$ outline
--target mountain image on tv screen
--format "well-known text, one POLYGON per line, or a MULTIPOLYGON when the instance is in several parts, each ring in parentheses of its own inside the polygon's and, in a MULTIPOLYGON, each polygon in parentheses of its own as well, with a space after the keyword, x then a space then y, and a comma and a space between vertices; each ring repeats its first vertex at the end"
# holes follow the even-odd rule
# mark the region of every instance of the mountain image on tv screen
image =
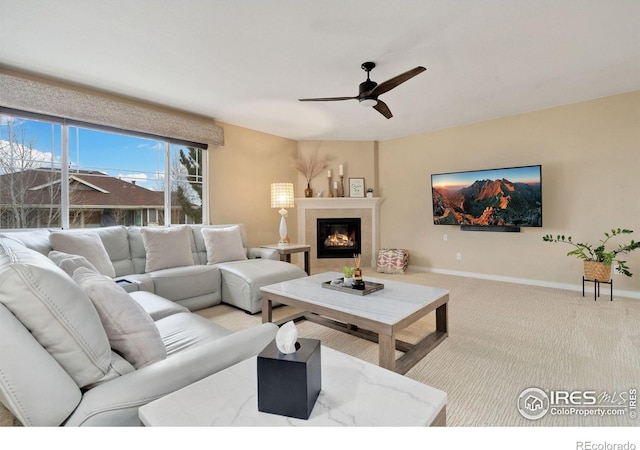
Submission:
POLYGON ((431 178, 434 225, 460 225, 522 227, 542 227, 542 205, 541 166, 532 166, 441 174, 434 174, 431 178))

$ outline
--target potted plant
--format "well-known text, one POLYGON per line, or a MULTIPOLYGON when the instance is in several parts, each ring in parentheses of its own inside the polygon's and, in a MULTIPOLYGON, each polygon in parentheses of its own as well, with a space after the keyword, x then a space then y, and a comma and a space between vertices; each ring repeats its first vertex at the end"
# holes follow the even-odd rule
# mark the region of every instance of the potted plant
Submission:
POLYGON ((584 261, 585 278, 592 280, 604 282, 608 282, 611 277, 611 267, 614 260, 617 264, 619 273, 631 277, 632 275, 625 261, 618 259, 618 254, 626 254, 636 249, 640 248, 640 242, 631 241, 625 245, 618 244, 617 248, 606 250, 606 244, 612 238, 624 234, 629 234, 633 232, 632 230, 618 228, 604 233, 605 239, 601 239, 598 245, 586 243, 574 243, 571 236, 558 235, 555 237, 549 234, 543 237, 543 241, 557 243, 557 242, 569 244, 575 248, 567 253, 568 256, 575 256, 584 261))
POLYGON ((368 188, 366 191, 366 197, 368 198, 372 198, 373 196, 373 188, 368 188))
POLYGON ((353 276, 355 272, 355 267, 345 266, 343 268, 344 280, 343 285, 346 287, 351 287, 353 282, 353 276))

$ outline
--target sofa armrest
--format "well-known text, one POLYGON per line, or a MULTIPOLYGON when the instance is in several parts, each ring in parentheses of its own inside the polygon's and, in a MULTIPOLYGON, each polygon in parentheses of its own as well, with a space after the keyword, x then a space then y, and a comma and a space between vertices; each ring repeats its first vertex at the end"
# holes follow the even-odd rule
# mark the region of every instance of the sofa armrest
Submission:
POLYGON ((277 250, 265 248, 248 248, 248 259, 255 259, 262 258, 260 259, 280 260, 279 254, 277 250))
POLYGON ((0 402, 25 426, 59 426, 81 401, 81 392, 77 385, 69 375, 25 327, 4 305, 0 302, 0 402))
POLYGON ((121 276, 114 278, 114 281, 126 280, 132 283, 126 286, 122 286, 127 292, 144 291, 155 293, 154 281, 149 275, 145 274, 130 274, 128 275, 121 276))
POLYGON ((139 425, 138 411, 139 407, 258 354, 268 344, 275 338, 278 327, 272 323, 265 323, 212 341, 208 341, 172 355, 166 359, 127 374, 98 386, 85 393, 80 404, 64 425, 70 426, 127 425, 139 425))

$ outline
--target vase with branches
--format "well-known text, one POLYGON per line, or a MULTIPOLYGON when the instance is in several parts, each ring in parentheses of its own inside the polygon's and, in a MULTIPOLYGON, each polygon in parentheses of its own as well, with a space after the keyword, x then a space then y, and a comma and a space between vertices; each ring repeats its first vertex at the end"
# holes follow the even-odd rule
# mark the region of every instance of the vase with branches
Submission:
POLYGON ((307 182, 307 187, 305 190, 305 197, 313 197, 313 191, 310 186, 311 180, 328 167, 328 157, 319 157, 318 152, 314 151, 309 157, 299 156, 295 157, 293 161, 295 167, 305 178, 307 182))

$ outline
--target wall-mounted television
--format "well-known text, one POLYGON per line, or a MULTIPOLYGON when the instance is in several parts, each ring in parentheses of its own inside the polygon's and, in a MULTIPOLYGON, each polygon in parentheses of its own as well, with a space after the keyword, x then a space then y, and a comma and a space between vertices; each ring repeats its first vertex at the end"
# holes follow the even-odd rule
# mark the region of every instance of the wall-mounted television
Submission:
POLYGON ((431 175, 433 214, 434 225, 461 225, 463 229, 472 230, 503 231, 519 231, 519 227, 542 227, 542 182, 541 165, 446 173, 431 175))

